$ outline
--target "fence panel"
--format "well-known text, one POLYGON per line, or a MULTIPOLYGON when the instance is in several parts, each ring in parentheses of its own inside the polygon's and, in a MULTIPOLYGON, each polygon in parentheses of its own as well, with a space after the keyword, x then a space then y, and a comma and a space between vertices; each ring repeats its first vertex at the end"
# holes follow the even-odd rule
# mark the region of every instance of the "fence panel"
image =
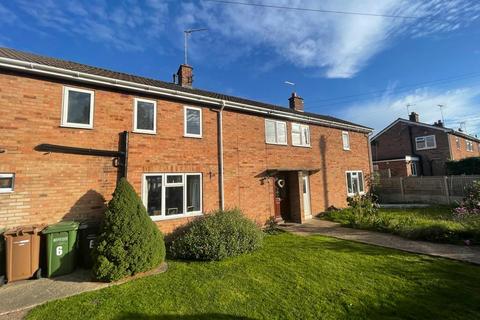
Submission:
POLYGON ((480 180, 480 175, 473 175, 471 176, 452 176, 412 177, 403 177, 381 178, 375 188, 377 194, 381 203, 395 203, 408 202, 439 204, 451 204, 460 201, 465 195, 466 188, 474 182, 472 181, 480 180))

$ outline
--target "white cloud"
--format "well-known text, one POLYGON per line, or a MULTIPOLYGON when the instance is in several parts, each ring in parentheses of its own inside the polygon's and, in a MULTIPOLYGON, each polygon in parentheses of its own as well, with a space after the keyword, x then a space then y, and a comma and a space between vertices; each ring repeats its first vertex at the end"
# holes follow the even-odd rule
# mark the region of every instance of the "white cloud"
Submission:
MULTIPOLYGON (((280 56, 287 62, 305 68, 321 69, 328 78, 348 78, 353 76, 363 68, 371 58, 391 44, 393 40, 400 36, 421 37, 433 33, 453 31, 466 25, 477 19, 480 13, 480 3, 461 0, 364 0, 360 1, 346 0, 341 1, 335 0, 322 1, 321 6, 317 0, 280 0, 274 5, 309 8, 314 8, 395 15, 423 17, 422 19, 393 19, 381 17, 331 14, 246 6, 205 2, 198 4, 188 3, 183 5, 183 14, 177 20, 179 28, 204 26, 209 28, 215 36, 208 39, 202 38, 202 46, 221 53, 226 51, 230 54, 260 54, 280 56)), ((195 49, 195 38, 192 45, 195 49)))
POLYGON ((81 40, 87 39, 93 42, 101 43, 122 50, 143 50, 146 43, 152 43, 165 35, 165 27, 168 17, 168 3, 155 0, 148 0, 141 4, 130 0, 108 3, 103 0, 90 1, 18 0, 16 4, 17 16, 12 16, 12 10, 0 5, 0 24, 12 25, 12 19, 16 20, 16 26, 35 30, 45 35, 45 31, 52 30, 63 33, 76 35, 81 40))
POLYGON ((436 91, 429 88, 418 89, 401 96, 395 96, 387 92, 384 96, 376 100, 360 104, 354 104, 346 108, 339 112, 338 116, 362 124, 372 127, 378 132, 398 118, 408 118, 406 104, 413 104, 409 108, 411 113, 413 110, 419 114, 421 122, 433 124, 436 121, 441 120, 441 114, 438 104, 446 105, 443 110, 447 128, 459 129, 461 122, 465 121, 468 133, 473 134, 480 134, 480 87, 464 87, 445 91, 436 91))

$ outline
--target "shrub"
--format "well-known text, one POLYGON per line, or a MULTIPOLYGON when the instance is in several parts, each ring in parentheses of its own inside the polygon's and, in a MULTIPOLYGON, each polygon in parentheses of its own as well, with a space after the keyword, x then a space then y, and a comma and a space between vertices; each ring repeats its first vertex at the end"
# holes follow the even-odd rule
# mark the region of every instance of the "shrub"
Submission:
POLYGON ((263 233, 259 227, 252 221, 244 217, 239 209, 224 211, 217 211, 198 218, 173 232, 169 237, 167 246, 169 255, 173 258, 179 259, 196 260, 220 260, 246 253, 251 252, 261 247, 263 239, 263 233))
POLYGON ((474 181, 473 184, 466 189, 466 195, 457 208, 454 209, 454 213, 456 217, 461 219, 466 216, 473 215, 480 215, 480 181, 474 181))
POLYGON ((275 217, 269 217, 266 222, 263 231, 267 234, 274 235, 279 233, 280 231, 278 228, 278 223, 275 217))
POLYGON ((480 174, 480 157, 470 157, 461 160, 455 161, 449 161, 446 163, 448 175, 460 175, 465 174, 469 175, 480 174))
POLYGON ((149 217, 139 197, 126 179, 122 178, 119 182, 107 209, 102 227, 94 253, 95 260, 93 271, 95 278, 102 281, 114 281, 130 275, 149 270, 161 264, 165 257, 165 247, 162 234, 149 217))

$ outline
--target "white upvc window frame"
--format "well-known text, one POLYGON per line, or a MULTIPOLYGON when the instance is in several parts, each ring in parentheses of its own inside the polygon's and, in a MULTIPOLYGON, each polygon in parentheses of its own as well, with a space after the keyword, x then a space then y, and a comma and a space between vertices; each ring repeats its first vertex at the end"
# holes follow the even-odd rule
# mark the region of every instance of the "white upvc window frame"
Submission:
POLYGON ((265 143, 267 144, 282 145, 288 145, 288 132, 287 123, 284 121, 269 119, 265 119, 265 143), (267 130, 267 124, 269 123, 273 123, 274 125, 275 130, 274 139, 276 141, 268 141, 267 130), (279 136, 278 132, 279 132, 278 128, 280 126, 284 127, 285 134, 285 142, 279 141, 279 136))
POLYGON ((176 173, 172 172, 168 173, 144 173, 142 177, 142 202, 148 214, 148 202, 147 177, 152 176, 162 176, 161 197, 162 197, 161 210, 161 214, 154 216, 148 216, 154 221, 170 220, 203 215, 203 177, 202 173, 195 172, 181 173, 176 173), (183 213, 174 215, 166 215, 166 187, 183 187, 183 213), (187 176, 199 176, 200 182, 200 210, 187 212, 187 176), (182 176, 182 183, 167 183, 168 176, 176 176, 178 175, 182 176))
POLYGON ((184 137, 195 138, 199 138, 199 139, 203 137, 203 124, 202 126, 203 120, 202 108, 190 106, 184 106, 184 137), (187 110, 194 110, 199 111, 200 115, 200 133, 198 134, 187 133, 187 125, 188 124, 187 119, 187 110))
POLYGON ((72 128, 89 129, 93 129, 94 115, 94 105, 95 95, 93 90, 82 89, 74 87, 64 86, 63 89, 62 110, 61 115, 61 126, 64 127, 72 128), (68 114, 69 92, 72 91, 90 94, 90 105, 89 124, 83 124, 68 122, 68 114))
POLYGON ((350 145, 351 147, 350 140, 350 136, 348 131, 342 131, 342 142, 343 150, 347 151, 350 150, 350 145))
POLYGON ((15 186, 15 174, 13 173, 0 173, 0 178, 8 178, 12 179, 12 184, 11 188, 1 188, 0 186, 0 194, 3 193, 10 193, 14 192, 15 186))
POLYGON ((459 137, 456 137, 455 140, 457 149, 460 150, 461 148, 461 141, 459 137))
POLYGON ((298 123, 291 123, 291 131, 292 145, 298 147, 311 147, 311 136, 310 129, 309 125, 302 124, 298 123), (298 133, 294 131, 294 126, 298 126, 298 127, 300 131, 300 144, 296 143, 294 143, 294 140, 293 135, 298 133), (305 131, 307 132, 307 136, 304 135, 305 131))
POLYGON ((157 104, 156 100, 152 100, 140 98, 134 98, 134 115, 133 132, 137 133, 148 134, 156 134, 157 124, 157 104), (137 126, 137 121, 138 117, 137 113, 138 109, 138 102, 142 102, 149 103, 153 104, 154 113, 153 122, 153 130, 142 129, 138 129, 137 126))
POLYGON ((418 176, 418 170, 417 163, 416 161, 412 161, 410 164, 411 168, 411 176, 418 176))
POLYGON ((466 142, 466 151, 468 152, 472 152, 474 151, 474 147, 473 142, 469 140, 465 140, 466 142))
POLYGON ((416 150, 425 150, 436 149, 437 147, 436 140, 436 136, 434 135, 428 135, 426 136, 420 136, 415 138, 415 144, 416 150), (433 141, 434 145, 429 147, 428 145, 427 147, 427 138, 431 138, 429 137, 433 137, 433 141), (421 148, 418 147, 418 144, 420 140, 421 140, 423 139, 425 143, 425 147, 421 148))
POLYGON ((355 195, 358 193, 352 192, 354 193, 349 192, 348 187, 348 174, 350 174, 350 181, 353 189, 353 175, 356 174, 358 180, 358 173, 361 173, 362 177, 362 184, 358 183, 360 189, 361 186, 361 192, 359 188, 359 190, 358 194, 360 195, 364 195, 365 193, 365 177, 362 170, 347 170, 349 171, 345 171, 346 192, 348 197, 350 197, 355 195))

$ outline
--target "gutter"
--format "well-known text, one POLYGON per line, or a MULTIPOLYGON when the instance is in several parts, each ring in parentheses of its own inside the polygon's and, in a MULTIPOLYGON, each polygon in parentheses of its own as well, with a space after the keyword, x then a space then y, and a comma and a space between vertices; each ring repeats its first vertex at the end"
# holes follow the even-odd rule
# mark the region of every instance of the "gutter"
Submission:
POLYGON ((0 67, 48 76, 94 84, 152 94, 156 94, 168 97, 184 99, 190 101, 205 103, 216 105, 222 108, 228 108, 234 110, 238 110, 247 111, 260 114, 271 115, 286 119, 301 121, 314 124, 368 133, 372 132, 372 129, 353 125, 345 124, 327 120, 313 118, 305 115, 293 114, 284 111, 271 109, 215 98, 208 97, 176 90, 147 85, 95 75, 34 63, 2 57, 0 57, 0 67))

